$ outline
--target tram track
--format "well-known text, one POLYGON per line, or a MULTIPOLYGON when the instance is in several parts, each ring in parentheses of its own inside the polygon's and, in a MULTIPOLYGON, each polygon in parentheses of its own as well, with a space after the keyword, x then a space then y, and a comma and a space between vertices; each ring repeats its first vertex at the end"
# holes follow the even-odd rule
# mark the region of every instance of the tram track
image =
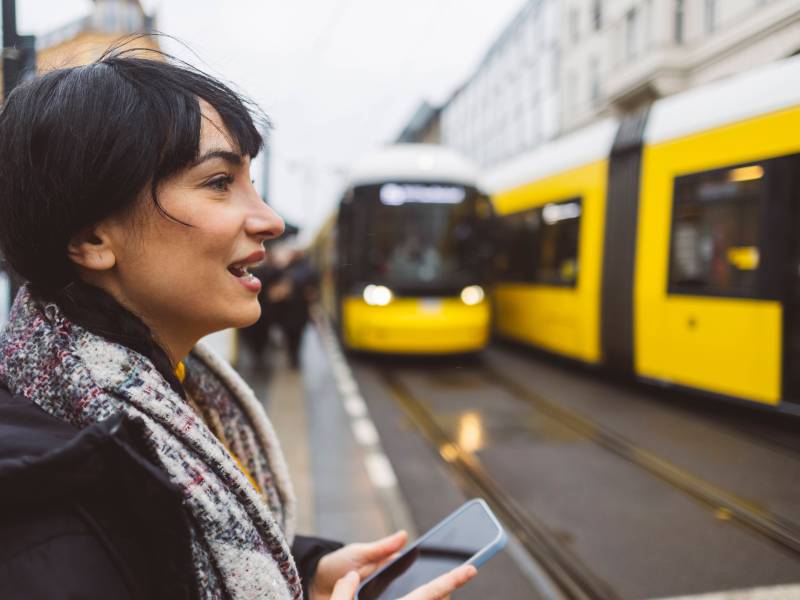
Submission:
POLYGON ((523 510, 486 471, 475 456, 463 450, 435 420, 417 397, 390 370, 380 370, 380 377, 412 422, 438 451, 440 456, 460 480, 465 487, 479 494, 490 504, 513 535, 544 570, 567 600, 616 600, 620 598, 613 589, 549 532, 545 524, 523 510))
MULTIPOLYGON (((440 456, 466 487, 487 499, 522 545, 547 573, 566 598, 586 599, 619 598, 618 593, 548 530, 544 522, 521 508, 518 504, 486 470, 477 457, 461 448, 426 407, 425 401, 414 393, 392 369, 384 368, 379 371, 382 380, 413 423, 438 450, 440 456)), ((575 410, 560 405, 488 364, 484 364, 475 372, 482 380, 503 390, 515 399, 527 403, 539 412, 591 442, 707 506, 717 518, 731 521, 776 545, 793 555, 800 556, 800 527, 797 523, 764 509, 741 497, 701 478, 648 450, 575 410)))
POLYGON ((733 520, 800 557, 800 525, 788 519, 758 506, 752 502, 696 476, 666 459, 639 446, 625 437, 601 425, 587 416, 558 404, 533 391, 490 366, 484 366, 482 370, 488 380, 510 393, 513 397, 526 401, 540 411, 610 452, 620 457, 707 505, 719 517, 733 520))

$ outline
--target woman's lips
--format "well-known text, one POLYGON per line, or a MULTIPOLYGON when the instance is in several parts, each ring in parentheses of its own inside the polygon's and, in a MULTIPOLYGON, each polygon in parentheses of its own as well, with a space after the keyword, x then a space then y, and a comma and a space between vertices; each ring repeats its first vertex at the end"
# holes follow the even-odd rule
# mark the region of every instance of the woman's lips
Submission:
POLYGON ((247 269, 260 263, 265 258, 265 252, 263 248, 258 250, 241 260, 234 263, 228 267, 228 271, 234 277, 246 288, 252 292, 258 293, 262 286, 261 281, 253 275, 249 273, 247 269))
POLYGON ((261 281, 254 275, 246 271, 243 276, 237 276, 232 273, 231 274, 237 281, 247 289, 252 292, 258 293, 261 289, 262 285, 261 281))
POLYGON ((231 264, 229 268, 234 267, 238 267, 242 268, 251 267, 255 266, 264 260, 266 253, 263 248, 255 251, 246 257, 242 259, 231 264))

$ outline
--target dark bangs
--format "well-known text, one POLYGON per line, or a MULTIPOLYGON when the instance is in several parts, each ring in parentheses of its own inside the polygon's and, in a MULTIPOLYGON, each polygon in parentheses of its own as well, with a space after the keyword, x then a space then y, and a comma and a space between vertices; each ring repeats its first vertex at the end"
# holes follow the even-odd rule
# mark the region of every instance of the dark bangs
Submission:
POLYGON ((131 51, 121 51, 102 57, 97 64, 108 66, 131 87, 133 93, 139 97, 140 103, 132 116, 133 123, 148 123, 139 133, 137 142, 146 148, 148 139, 156 163, 151 170, 152 176, 151 185, 154 190, 160 182, 192 164, 199 156, 200 133, 202 116, 199 99, 203 99, 219 113, 236 151, 252 158, 258 154, 264 143, 254 120, 254 115, 267 126, 267 121, 254 104, 221 82, 185 64, 177 65, 162 61, 138 57, 131 51))

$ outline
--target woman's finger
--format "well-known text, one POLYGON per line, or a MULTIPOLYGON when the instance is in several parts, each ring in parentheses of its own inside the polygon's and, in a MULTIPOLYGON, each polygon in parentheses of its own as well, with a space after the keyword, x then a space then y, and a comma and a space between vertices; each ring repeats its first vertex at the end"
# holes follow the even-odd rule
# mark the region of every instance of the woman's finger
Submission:
POLYGON ((394 553, 402 547, 407 542, 407 533, 402 530, 391 535, 371 543, 363 544, 362 556, 365 562, 371 562, 382 561, 388 556, 394 553))
POLYGON ((399 552, 395 552, 384 559, 376 562, 371 562, 357 570, 362 580, 364 580, 375 572, 398 558, 402 554, 399 552))
POLYGON ((477 573, 477 569, 471 565, 465 565, 456 568, 408 594, 401 600, 443 600, 448 597, 451 592, 465 584, 468 581, 477 573))
POLYGON ((353 600, 360 580, 358 573, 355 571, 351 571, 337 581, 330 596, 330 600, 353 600))

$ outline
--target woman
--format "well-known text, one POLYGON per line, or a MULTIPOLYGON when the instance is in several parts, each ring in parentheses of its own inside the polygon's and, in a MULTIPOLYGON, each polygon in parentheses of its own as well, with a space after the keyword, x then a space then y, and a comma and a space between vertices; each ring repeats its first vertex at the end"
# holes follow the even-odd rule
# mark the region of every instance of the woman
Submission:
MULTIPOLYGON (((263 410, 238 375, 197 341, 213 331, 252 324, 259 316, 259 281, 246 270, 264 258, 263 241, 280 235, 284 223, 258 196, 249 177, 249 166, 263 143, 245 102, 225 85, 189 67, 113 50, 92 65, 54 71, 16 88, 0 112, 0 241, 6 260, 27 283, 18 296, 0 342, 0 598, 352 598, 358 582, 403 547, 403 532, 373 543, 344 545, 294 535, 294 498, 280 448, 263 410)), ((465 566, 410 594, 414 600, 444 597, 475 574, 465 566)))

